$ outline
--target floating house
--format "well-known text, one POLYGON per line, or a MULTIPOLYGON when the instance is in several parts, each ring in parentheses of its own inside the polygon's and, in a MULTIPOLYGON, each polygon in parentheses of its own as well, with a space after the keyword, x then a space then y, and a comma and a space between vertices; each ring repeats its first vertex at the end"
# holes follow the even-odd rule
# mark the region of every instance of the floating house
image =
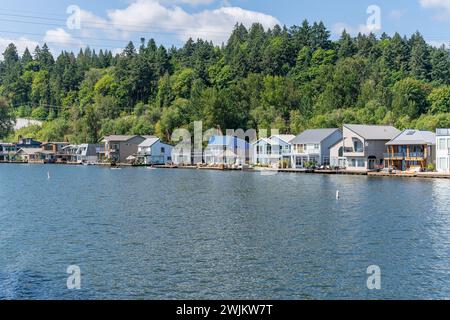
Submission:
POLYGON ((44 150, 41 148, 20 148, 16 153, 14 157, 22 161, 29 163, 41 164, 48 163, 54 163, 56 158, 54 153, 52 151, 44 150))
POLYGON ((384 155, 385 167, 403 171, 421 172, 427 169, 430 164, 435 164, 436 154, 436 136, 434 132, 407 129, 386 144, 387 149, 387 153, 384 155))
POLYGON ((153 138, 148 138, 138 145, 137 159, 138 163, 148 165, 162 165, 167 164, 172 162, 172 154, 173 146, 168 144, 163 143, 160 139, 156 137, 151 137, 153 138))
POLYGON ((16 145, 17 150, 27 148, 40 148, 42 143, 31 138, 20 138, 17 144, 16 145))
POLYGON ((14 155, 17 151, 17 148, 15 144, 10 143, 6 143, 0 142, 0 162, 8 162, 14 159, 14 155))
POLYGON ((305 131, 293 139, 291 142, 292 147, 291 162, 293 168, 304 168, 309 165, 320 166, 326 166, 330 165, 330 148, 339 141, 342 140, 342 130, 335 128, 330 129, 313 129, 305 131))
POLYGON ((437 129, 436 132, 436 170, 441 173, 450 173, 450 129, 437 129))
POLYGON ((252 149, 253 160, 253 164, 256 165, 274 167, 278 167, 285 161, 288 165, 290 164, 291 146, 291 141, 296 137, 293 135, 274 135, 268 138, 262 138, 258 140, 251 145, 252 149))
POLYGON ((97 149, 100 145, 92 144, 82 144, 78 145, 69 145, 62 148, 61 155, 61 161, 65 163, 82 164, 95 164, 98 162, 97 149))
POLYGON ((45 142, 41 144, 41 147, 44 152, 45 156, 45 162, 49 163, 58 162, 64 162, 63 159, 64 154, 63 153, 63 148, 69 145, 69 143, 65 142, 45 142))
POLYGON ((250 154, 250 147, 249 143, 242 139, 238 138, 234 136, 214 136, 209 139, 208 145, 206 148, 204 154, 204 160, 206 164, 211 165, 243 165, 249 162, 250 154))
POLYGON ((130 157, 134 157, 138 152, 138 146, 148 138, 155 138, 152 136, 128 135, 111 135, 103 138, 101 142, 103 144, 97 150, 99 157, 100 161, 109 161, 113 163, 125 163, 130 162, 130 157))
POLYGON ((368 171, 382 168, 384 165, 384 157, 387 143, 393 139, 401 133, 399 130, 392 126, 363 125, 345 124, 343 127, 343 136, 342 140, 330 147, 330 165, 332 166, 345 168, 354 171, 368 171))

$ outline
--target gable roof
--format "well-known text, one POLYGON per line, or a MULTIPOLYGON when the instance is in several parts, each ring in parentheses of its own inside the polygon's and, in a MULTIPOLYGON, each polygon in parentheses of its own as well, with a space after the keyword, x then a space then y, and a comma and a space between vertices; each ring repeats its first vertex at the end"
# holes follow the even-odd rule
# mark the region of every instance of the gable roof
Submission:
POLYGON ((160 139, 156 137, 151 137, 153 138, 148 138, 142 142, 139 146, 140 147, 150 147, 152 146, 159 141, 160 141, 160 139))
POLYGON ((209 140, 208 146, 235 146, 240 147, 245 146, 243 147, 248 148, 249 144, 244 140, 236 137, 234 136, 212 136, 209 140))
MULTIPOLYGON (((109 136, 105 136, 103 139, 103 141, 107 141, 122 142, 126 142, 136 137, 142 137, 138 135, 111 135, 109 136)), ((142 138, 144 138, 143 136, 142 138)))
POLYGON ((20 148, 17 152, 17 154, 21 153, 21 152, 25 154, 30 155, 40 153, 44 151, 40 148, 20 148))
POLYGON ((330 128, 328 129, 310 129, 305 131, 296 137, 290 142, 293 144, 319 144, 328 137, 333 134, 337 131, 339 131, 339 129, 335 128, 330 128))
POLYGON ((385 145, 436 145, 436 137, 435 133, 428 131, 424 131, 409 129, 405 130, 385 145))
POLYGON ((270 137, 270 139, 277 138, 287 143, 289 143, 294 139, 297 137, 294 135, 290 135, 286 134, 284 135, 274 135, 270 137))
POLYGON ((390 140, 400 134, 400 130, 399 130, 392 126, 365 125, 353 124, 344 124, 344 128, 345 127, 354 132, 363 138, 367 140, 390 140))

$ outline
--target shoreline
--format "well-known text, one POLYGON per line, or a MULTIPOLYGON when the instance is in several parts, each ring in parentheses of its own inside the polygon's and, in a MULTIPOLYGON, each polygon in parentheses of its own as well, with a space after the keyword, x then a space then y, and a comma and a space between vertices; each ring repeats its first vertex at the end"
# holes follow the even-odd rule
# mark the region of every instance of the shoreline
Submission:
MULTIPOLYGON (((140 165, 120 164, 113 166, 110 164, 100 163, 102 164, 90 165, 89 166, 120 168, 139 168, 152 167, 156 169, 162 169, 193 170, 216 171, 233 171, 256 172, 272 172, 285 173, 308 174, 333 175, 342 175, 359 176, 378 177, 401 178, 443 179, 450 179, 450 174, 439 173, 435 172, 426 172, 408 173, 404 172, 396 173, 362 171, 342 170, 332 170, 294 169, 288 169, 252 168, 248 168, 244 169, 240 168, 230 168, 208 167, 186 166, 154 165, 155 166, 147 165, 140 165)), ((81 166, 84 164, 76 163, 38 163, 16 162, 0 162, 0 164, 23 165, 54 165, 81 166)))

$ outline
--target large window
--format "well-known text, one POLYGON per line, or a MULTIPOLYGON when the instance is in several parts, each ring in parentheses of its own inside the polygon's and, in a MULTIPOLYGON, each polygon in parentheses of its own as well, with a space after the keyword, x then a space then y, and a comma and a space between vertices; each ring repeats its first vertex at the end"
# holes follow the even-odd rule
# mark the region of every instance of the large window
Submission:
POLYGON ((358 139, 354 139, 353 143, 354 147, 354 151, 357 152, 364 152, 364 147, 362 141, 361 141, 358 139))
POLYGON ((440 138, 438 142, 438 149, 441 150, 445 150, 447 149, 447 145, 446 140, 445 138, 440 138))
POLYGON ((448 163, 447 158, 438 158, 437 165, 438 165, 438 169, 443 170, 448 170, 448 163))

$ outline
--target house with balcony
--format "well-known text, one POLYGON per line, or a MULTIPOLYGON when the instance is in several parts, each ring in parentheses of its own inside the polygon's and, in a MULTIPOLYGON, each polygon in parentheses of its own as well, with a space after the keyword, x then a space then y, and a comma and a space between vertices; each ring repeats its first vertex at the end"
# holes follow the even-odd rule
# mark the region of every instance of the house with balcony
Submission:
POLYGON ((415 172, 420 172, 425 171, 430 164, 435 164, 436 154, 436 136, 434 132, 408 129, 402 132, 397 136, 386 144, 387 152, 384 156, 385 166, 386 168, 390 168, 395 170, 415 172))
POLYGON ((41 148, 43 152, 42 154, 45 154, 45 163, 63 162, 63 148, 69 145, 69 143, 65 142, 45 142, 41 144, 41 148))
POLYGON ((450 129, 437 129, 436 132, 436 170, 441 173, 450 173, 450 129))
POLYGON ((291 141, 291 164, 293 168, 304 168, 309 165, 320 166, 326 166, 330 165, 330 147, 332 146, 342 139, 342 131, 339 129, 332 128, 334 129, 314 129, 306 130, 291 141))
POLYGON ((98 161, 97 150, 100 145, 92 144, 81 144, 79 145, 70 145, 63 147, 63 148, 60 154, 62 162, 68 163, 79 164, 96 164, 98 161))
POLYGON ((353 171, 366 171, 379 169, 384 167, 384 157, 387 143, 393 139, 401 133, 399 130, 392 126, 365 125, 353 124, 344 124, 342 133, 343 135, 342 140, 331 147, 330 154, 333 163, 338 163, 340 167, 345 161, 345 169, 353 171))
POLYGON ((251 145, 252 151, 253 161, 252 159, 254 165, 266 166, 273 167, 278 167, 285 161, 289 166, 291 159, 291 141, 296 137, 293 135, 274 135, 268 138, 262 138, 258 140, 251 145))
POLYGON ((14 159, 14 155, 17 151, 17 148, 15 144, 10 143, 6 143, 0 142, 0 162, 8 162, 14 159))
POLYGON ((138 147, 137 159, 138 163, 146 165, 162 165, 167 164, 172 162, 172 154, 173 146, 168 144, 163 143, 158 137, 152 137, 154 138, 149 138, 143 141, 138 147))
POLYGON ((129 162, 130 157, 135 157, 138 152, 138 146, 148 138, 155 138, 152 136, 128 135, 112 135, 104 137, 101 141, 102 145, 97 148, 98 157, 102 162, 121 163, 125 163, 129 162))
POLYGON ((208 145, 205 149, 204 154, 204 162, 209 165, 244 165, 249 162, 250 156, 250 147, 249 143, 244 140, 234 136, 214 136, 209 139, 208 145))
POLYGON ((36 148, 34 149, 40 148, 42 143, 31 138, 24 138, 20 137, 18 143, 16 143, 16 146, 17 150, 27 148, 36 148))

